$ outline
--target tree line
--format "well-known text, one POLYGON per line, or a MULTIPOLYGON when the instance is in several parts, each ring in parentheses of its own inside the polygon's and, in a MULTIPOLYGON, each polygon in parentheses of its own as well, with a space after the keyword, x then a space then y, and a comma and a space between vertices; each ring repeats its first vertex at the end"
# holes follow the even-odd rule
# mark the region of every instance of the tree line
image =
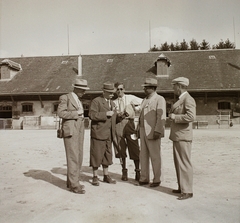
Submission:
POLYGON ((180 43, 176 42, 176 44, 171 43, 170 45, 166 42, 162 44, 158 48, 155 44, 152 48, 150 48, 149 52, 156 51, 169 51, 196 50, 200 50, 219 49, 235 49, 235 44, 228 39, 225 41, 222 40, 217 44, 210 46, 210 43, 203 39, 201 43, 199 43, 194 39, 193 39, 188 43, 184 40, 181 42, 180 43))

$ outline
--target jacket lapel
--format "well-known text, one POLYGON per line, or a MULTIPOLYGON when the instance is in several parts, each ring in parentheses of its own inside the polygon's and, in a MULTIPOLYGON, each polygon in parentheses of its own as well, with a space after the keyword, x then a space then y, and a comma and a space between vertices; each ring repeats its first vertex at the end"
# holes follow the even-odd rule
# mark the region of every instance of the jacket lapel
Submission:
POLYGON ((78 110, 78 106, 77 103, 73 97, 71 93, 68 94, 69 98, 69 99, 73 106, 78 110))
POLYGON ((187 98, 188 92, 184 94, 181 98, 182 99, 180 99, 175 103, 173 105, 170 111, 171 114, 177 107, 178 107, 182 104, 185 98, 186 96, 187 98))

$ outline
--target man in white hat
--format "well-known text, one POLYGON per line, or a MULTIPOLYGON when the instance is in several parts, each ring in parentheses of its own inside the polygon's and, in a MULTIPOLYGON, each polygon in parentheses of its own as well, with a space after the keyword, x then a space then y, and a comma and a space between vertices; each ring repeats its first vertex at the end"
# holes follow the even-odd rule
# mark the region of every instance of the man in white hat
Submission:
POLYGON ((91 89, 87 85, 87 80, 81 79, 76 79, 74 86, 73 92, 60 96, 60 104, 58 105, 58 109, 57 114, 62 120, 63 138, 65 147, 67 163, 67 186, 72 192, 80 194, 85 194, 84 185, 79 184, 80 171, 82 166, 83 156, 84 129, 84 111, 82 103, 79 99, 83 96, 86 90, 91 89))
POLYGON ((191 151, 193 135, 192 128, 192 123, 196 117, 196 104, 194 99, 190 95, 187 91, 187 88, 189 84, 189 80, 184 77, 179 77, 171 81, 174 90, 174 94, 178 96, 179 100, 173 105, 169 113, 169 117, 172 122, 171 123, 170 138, 173 142, 173 154, 178 184, 178 189, 172 192, 181 194, 178 200, 184 200, 193 197, 193 170, 191 160, 191 151))
POLYGON ((105 82, 103 85, 103 94, 96 98, 92 100, 89 110, 89 117, 91 120, 91 127, 90 158, 90 165, 92 168, 93 172, 92 185, 99 186, 98 169, 101 165, 103 168, 103 175, 104 173, 103 182, 111 184, 116 184, 116 181, 110 177, 108 172, 108 168, 112 163, 112 139, 115 132, 116 117, 116 113, 114 110, 114 104, 111 99, 115 90, 113 82, 105 82))
POLYGON ((143 83, 144 90, 146 97, 141 104, 140 109, 139 128, 140 126, 140 145, 141 143, 140 158, 141 174, 140 178, 139 185, 149 184, 150 178, 149 160, 151 160, 152 167, 153 171, 153 181, 150 185, 150 187, 156 187, 160 185, 161 181, 161 171, 162 167, 161 158, 161 138, 164 137, 166 116, 166 103, 165 99, 161 96, 157 94, 156 90, 157 86, 157 80, 153 78, 146 78, 144 85, 143 83))

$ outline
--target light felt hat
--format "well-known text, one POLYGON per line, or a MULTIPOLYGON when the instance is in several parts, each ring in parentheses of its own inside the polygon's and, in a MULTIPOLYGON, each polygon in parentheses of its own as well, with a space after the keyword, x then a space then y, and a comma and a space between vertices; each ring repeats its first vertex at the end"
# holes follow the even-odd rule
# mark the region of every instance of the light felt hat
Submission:
POLYGON ((188 86, 189 84, 189 79, 184 77, 179 77, 177 78, 172 80, 172 83, 173 85, 178 83, 179 84, 183 85, 184 86, 188 86))
POLYGON ((74 86, 73 84, 74 88, 76 88, 86 90, 87 90, 91 89, 87 86, 87 80, 83 79, 76 79, 74 86))
POLYGON ((116 90, 114 86, 114 83, 107 81, 109 82, 105 82, 103 85, 102 91, 103 90, 109 92, 114 93, 116 90))
POLYGON ((142 85, 143 87, 148 86, 152 86, 157 87, 157 79, 151 78, 146 78, 145 81, 146 82, 142 85))

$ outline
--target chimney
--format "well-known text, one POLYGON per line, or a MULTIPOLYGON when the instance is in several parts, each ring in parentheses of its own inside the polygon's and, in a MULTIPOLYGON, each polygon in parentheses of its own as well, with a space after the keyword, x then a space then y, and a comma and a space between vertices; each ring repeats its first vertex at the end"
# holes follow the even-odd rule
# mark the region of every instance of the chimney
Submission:
POLYGON ((82 76, 82 58, 81 53, 78 57, 78 76, 82 76))

